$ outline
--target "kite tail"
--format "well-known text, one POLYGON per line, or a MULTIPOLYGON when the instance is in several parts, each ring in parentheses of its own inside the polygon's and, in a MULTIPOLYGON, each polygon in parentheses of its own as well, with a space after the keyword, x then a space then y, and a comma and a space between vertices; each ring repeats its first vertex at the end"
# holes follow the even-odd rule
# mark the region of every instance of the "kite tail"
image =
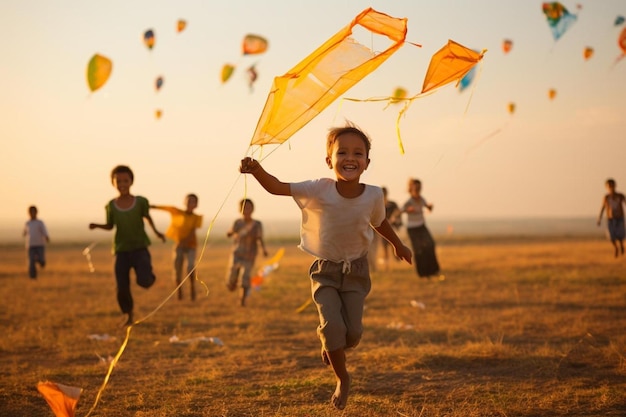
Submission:
POLYGON ((403 116, 408 109, 410 105, 411 101, 407 101, 404 107, 403 108, 398 114, 396 121, 396 132, 398 140, 398 144, 400 152, 403 156, 405 152, 401 136, 400 123, 400 121, 403 116))

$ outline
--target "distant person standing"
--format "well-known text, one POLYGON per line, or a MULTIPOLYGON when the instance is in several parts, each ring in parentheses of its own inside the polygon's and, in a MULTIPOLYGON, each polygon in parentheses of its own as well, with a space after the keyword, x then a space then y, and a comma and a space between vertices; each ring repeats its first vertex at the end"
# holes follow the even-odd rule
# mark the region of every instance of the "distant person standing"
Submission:
POLYGON ((251 282, 251 276, 258 251, 258 245, 261 246, 264 256, 268 256, 263 237, 263 230, 261 222, 252 218, 252 214, 254 210, 254 205, 252 201, 248 199, 242 199, 240 202, 240 210, 242 217, 235 221, 227 233, 227 237, 233 238, 233 248, 227 269, 226 282, 227 288, 231 291, 235 291, 239 280, 242 289, 240 301, 241 307, 245 306, 247 298, 249 294, 251 282))
POLYGON ((179 287, 183 279, 183 266, 185 258, 187 258, 187 275, 189 275, 190 289, 190 297, 192 301, 196 299, 195 284, 196 275, 195 268, 197 243, 196 230, 202 226, 202 216, 193 212, 198 207, 198 198, 196 194, 188 194, 185 198, 185 210, 171 206, 151 205, 150 208, 167 211, 171 216, 171 223, 166 231, 165 235, 174 241, 174 269, 175 281, 178 288, 178 299, 182 301, 183 297, 182 287, 179 287))
POLYGON ((439 274, 440 269, 435 250, 435 242, 426 225, 423 210, 425 208, 432 212, 433 205, 427 202, 421 195, 421 181, 417 179, 410 179, 408 190, 410 197, 403 207, 403 212, 407 213, 407 220, 406 225, 408 234, 412 244, 416 271, 420 278, 430 278, 439 274))
POLYGON ((106 213, 106 224, 89 223, 89 229, 98 229, 111 230, 116 227, 113 249, 115 256, 115 273, 117 288, 117 299, 122 312, 127 318, 123 325, 128 326, 133 324, 133 309, 134 305, 130 287, 130 274, 131 268, 135 270, 137 284, 144 288, 152 287, 156 279, 152 267, 151 257, 148 247, 151 243, 145 231, 144 224, 144 219, 146 219, 154 232, 164 243, 166 237, 156 229, 152 219, 149 214, 149 202, 145 197, 135 196, 130 193, 130 188, 134 181, 134 174, 128 166, 118 165, 111 171, 111 181, 113 185, 119 192, 119 196, 109 201, 105 207, 106 213))
POLYGON ((612 243, 614 247, 614 256, 618 257, 619 253, 624 254, 624 246, 623 242, 626 235, 624 219, 624 208, 626 201, 624 194, 616 192, 616 183, 614 179, 608 178, 605 184, 608 192, 603 199, 601 208, 597 222, 598 226, 600 226, 604 211, 606 210, 608 232, 612 243))
POLYGON ((37 218, 38 210, 36 206, 29 206, 28 211, 30 218, 26 223, 23 231, 23 235, 26 239, 26 246, 28 253, 28 272, 31 279, 37 279, 37 269, 36 264, 38 263, 42 269, 44 268, 46 263, 45 254, 45 244, 50 242, 48 233, 44 222, 37 218))

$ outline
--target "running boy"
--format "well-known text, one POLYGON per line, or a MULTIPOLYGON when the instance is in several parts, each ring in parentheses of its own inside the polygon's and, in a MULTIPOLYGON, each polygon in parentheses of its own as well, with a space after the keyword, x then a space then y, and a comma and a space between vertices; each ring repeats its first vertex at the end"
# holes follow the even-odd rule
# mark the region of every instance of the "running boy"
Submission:
POLYGON ((36 264, 39 263, 40 267, 44 268, 46 263, 45 254, 45 244, 50 242, 48 233, 44 222, 37 218, 38 211, 36 206, 30 206, 28 210, 30 218, 24 226, 23 235, 26 239, 26 247, 28 251, 28 272, 31 279, 37 279, 37 271, 36 264))
POLYGON ((152 219, 149 214, 149 202, 145 197, 130 195, 130 189, 134 180, 134 174, 128 166, 120 165, 114 168, 111 173, 111 179, 113 186, 119 191, 119 196, 108 203, 105 208, 106 212, 106 224, 89 223, 89 229, 98 229, 111 230, 116 227, 113 249, 115 257, 115 272, 117 287, 117 300, 123 314, 127 316, 123 325, 128 326, 133 324, 133 300, 130 288, 130 269, 135 270, 137 284, 145 288, 151 287, 156 279, 152 269, 151 258, 148 248, 150 241, 145 231, 143 218, 147 219, 149 224, 156 235, 165 243, 165 236, 156 229, 152 219))
POLYGON ((606 209, 607 217, 607 225, 611 242, 614 247, 614 256, 618 257, 619 253, 624 254, 624 246, 623 241, 626 235, 624 219, 624 208, 626 201, 624 194, 616 192, 616 183, 614 179, 608 178, 605 184, 608 192, 603 199, 601 208, 597 222, 598 226, 600 226, 603 213, 606 209))
POLYGON ((258 244, 262 248, 264 256, 268 257, 263 238, 263 231, 261 222, 252 218, 252 214, 254 210, 254 205, 252 201, 248 199, 242 199, 239 204, 240 210, 242 217, 236 220, 227 233, 227 237, 233 238, 233 249, 227 270, 226 282, 227 288, 231 291, 236 291, 238 281, 241 274, 241 285, 242 291, 240 301, 241 307, 245 306, 246 300, 249 294, 250 288, 251 276, 258 251, 258 244))
POLYGON ((196 252, 197 246, 196 229, 202 227, 202 216, 194 213, 195 208, 198 206, 198 198, 196 194, 188 194, 185 198, 185 210, 170 206, 151 205, 150 208, 162 210, 169 212, 171 216, 171 222, 165 234, 174 241, 174 269, 175 281, 178 288, 178 299, 183 300, 183 291, 180 285, 183 279, 183 264, 186 257, 187 259, 187 275, 189 276, 190 288, 190 297, 193 302, 196 298, 195 285, 196 276, 195 271, 196 252))
POLYGON ((320 321, 317 331, 322 345, 321 355, 324 362, 332 367, 336 378, 336 387, 330 402, 338 409, 345 408, 349 393, 351 379, 346 367, 345 349, 356 347, 362 336, 362 319, 365 299, 371 287, 367 256, 374 229, 392 244, 397 256, 411 263, 411 252, 401 241, 386 218, 382 190, 378 187, 360 183, 360 177, 369 165, 370 141, 366 134, 353 125, 348 126, 331 129, 327 137, 327 149, 326 163, 336 176, 336 180, 325 178, 295 183, 284 183, 264 170, 258 161, 248 158, 241 160, 240 169, 241 173, 251 173, 268 192, 275 195, 292 196, 302 212, 300 248, 315 257, 310 272, 312 297, 318 309, 320 321))

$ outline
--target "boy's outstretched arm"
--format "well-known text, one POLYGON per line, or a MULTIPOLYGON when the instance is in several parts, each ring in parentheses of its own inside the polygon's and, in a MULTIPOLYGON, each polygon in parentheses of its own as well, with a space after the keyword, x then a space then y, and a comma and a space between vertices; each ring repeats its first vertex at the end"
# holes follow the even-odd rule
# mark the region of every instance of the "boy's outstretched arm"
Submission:
POLYGON ((241 161, 240 168, 240 172, 245 174, 248 173, 252 174, 264 189, 270 193, 276 195, 291 196, 291 189, 289 184, 280 181, 275 177, 264 170, 260 163, 252 158, 246 157, 241 161))
POLYGON ((391 243, 394 248, 395 254, 397 257, 402 259, 406 261, 410 264, 412 264, 412 255, 411 251, 408 247, 404 245, 398 236, 393 229, 390 223, 385 219, 379 226, 374 229, 384 238, 391 243))
POLYGON ((97 228, 105 230, 112 230, 113 228, 113 224, 102 224, 90 223, 89 225, 89 229, 92 230, 97 228))
POLYGON ((156 227, 150 215, 144 217, 148 220, 148 222, 154 232, 161 241, 164 242, 166 241, 165 235, 164 235, 156 229, 156 227))

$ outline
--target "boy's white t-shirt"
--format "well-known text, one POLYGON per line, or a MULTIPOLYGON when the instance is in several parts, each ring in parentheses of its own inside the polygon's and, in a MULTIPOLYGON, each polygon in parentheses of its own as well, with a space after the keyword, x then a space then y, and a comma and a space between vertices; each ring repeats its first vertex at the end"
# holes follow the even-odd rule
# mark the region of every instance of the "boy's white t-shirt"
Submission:
POLYGON ((352 261, 366 255, 375 231, 371 228, 380 226, 385 219, 385 210, 383 194, 380 187, 365 185, 364 191, 360 196, 353 198, 344 198, 337 192, 335 179, 323 178, 316 180, 312 180, 290 184, 291 194, 302 211, 301 228, 301 241, 299 248, 315 257, 336 262, 343 262, 348 264, 352 261))

